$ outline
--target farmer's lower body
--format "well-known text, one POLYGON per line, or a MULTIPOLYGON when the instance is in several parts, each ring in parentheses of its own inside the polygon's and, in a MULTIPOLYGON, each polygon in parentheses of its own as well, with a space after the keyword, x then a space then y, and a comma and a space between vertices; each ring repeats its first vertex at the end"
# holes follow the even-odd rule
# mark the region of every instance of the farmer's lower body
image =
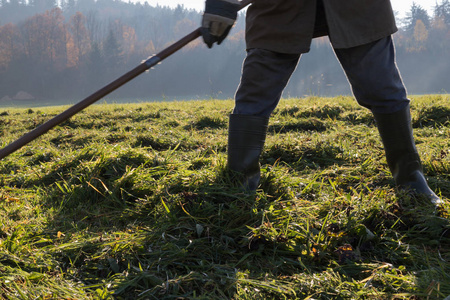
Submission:
MULTIPOLYGON (((390 36, 371 43, 347 49, 335 49, 335 53, 341 64, 351 85, 355 97, 359 104, 371 110, 374 116, 384 147, 388 164, 398 188, 427 196, 433 203, 438 204, 441 200, 429 187, 423 174, 421 162, 413 138, 410 113, 409 100, 404 86, 395 63, 395 53, 392 39, 390 36)), ((247 190, 257 190, 260 178, 260 169, 259 158, 263 148, 270 115, 277 106, 283 91, 297 65, 301 54, 283 54, 261 49, 249 49, 244 63, 241 82, 236 93, 235 107, 229 121, 228 158, 228 167, 232 170, 241 173, 243 177, 243 184, 247 190)))

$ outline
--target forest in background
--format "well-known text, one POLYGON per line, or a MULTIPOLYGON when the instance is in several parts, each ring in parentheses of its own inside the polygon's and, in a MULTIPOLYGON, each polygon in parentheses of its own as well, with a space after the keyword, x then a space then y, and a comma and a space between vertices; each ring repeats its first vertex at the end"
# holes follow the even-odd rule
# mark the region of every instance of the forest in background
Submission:
MULTIPOLYGON (((136 66, 145 59, 163 49, 198 27, 201 19, 201 12, 179 6, 174 9, 163 6, 151 6, 148 2, 136 3, 113 0, 27 0, 0 0, 0 102, 17 101, 31 95, 36 101, 58 100, 77 101, 87 96, 136 66)), ((143 100, 226 98, 232 97, 239 82, 242 62, 245 56, 244 27, 245 16, 241 14, 236 25, 223 45, 208 49, 199 38, 149 72, 140 76, 110 95, 108 99, 143 100)), ((398 20, 399 32, 394 35, 398 64, 410 94, 445 93, 450 92, 450 0, 444 0, 436 4, 433 15, 414 3, 405 19, 398 20)), ((285 92, 286 97, 300 97, 306 95, 332 96, 350 94, 350 88, 329 44, 327 37, 313 40, 310 53, 304 55, 285 92)))

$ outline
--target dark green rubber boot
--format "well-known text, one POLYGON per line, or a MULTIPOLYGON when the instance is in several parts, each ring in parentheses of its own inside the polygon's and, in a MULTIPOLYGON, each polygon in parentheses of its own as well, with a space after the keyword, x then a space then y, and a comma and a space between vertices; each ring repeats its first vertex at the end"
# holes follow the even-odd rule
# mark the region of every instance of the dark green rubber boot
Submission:
POLYGON ((257 116, 236 114, 231 114, 229 120, 228 151, 228 168, 235 172, 241 173, 242 177, 242 184, 246 192, 247 191, 255 191, 259 185, 260 177, 260 165, 259 160, 265 141, 268 125, 269 118, 257 116))
POLYGON ((442 204, 442 200, 430 189, 424 176, 421 161, 415 145, 412 131, 410 111, 410 107, 408 106, 404 109, 392 114, 383 114, 373 113, 383 143, 386 155, 386 159, 396 184, 399 190, 411 191, 416 194, 427 196, 433 204, 437 205, 442 204))

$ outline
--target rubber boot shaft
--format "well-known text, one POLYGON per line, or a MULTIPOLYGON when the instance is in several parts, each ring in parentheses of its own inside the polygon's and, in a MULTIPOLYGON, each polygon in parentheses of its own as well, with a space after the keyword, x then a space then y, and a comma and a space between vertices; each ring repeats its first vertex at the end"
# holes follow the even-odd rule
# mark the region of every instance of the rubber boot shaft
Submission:
POLYGON ((262 150, 264 146, 267 130, 269 118, 257 116, 236 114, 231 114, 229 120, 228 151, 228 168, 243 175, 242 183, 246 191, 255 191, 259 185, 260 177, 260 165, 259 161, 262 150))

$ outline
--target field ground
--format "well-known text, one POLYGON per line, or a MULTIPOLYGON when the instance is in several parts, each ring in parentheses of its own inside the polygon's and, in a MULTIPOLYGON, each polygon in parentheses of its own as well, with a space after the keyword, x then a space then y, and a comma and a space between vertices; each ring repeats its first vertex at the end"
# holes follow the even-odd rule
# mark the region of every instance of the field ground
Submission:
MULTIPOLYGON (((233 105, 232 101, 188 101, 184 102, 94 105, 0 161, 0 299, 11 299, 450 299, 450 202, 450 96, 446 95, 413 96, 412 109, 414 133, 429 184, 446 202, 438 211, 425 200, 396 192, 385 161, 383 149, 371 114, 349 97, 292 99, 283 99, 271 119, 266 146, 262 155, 262 179, 260 189, 253 195, 244 194, 226 167, 227 119, 233 105)), ((26 108, 0 108, 1 147, 3 147, 62 111, 61 107, 26 108)))

